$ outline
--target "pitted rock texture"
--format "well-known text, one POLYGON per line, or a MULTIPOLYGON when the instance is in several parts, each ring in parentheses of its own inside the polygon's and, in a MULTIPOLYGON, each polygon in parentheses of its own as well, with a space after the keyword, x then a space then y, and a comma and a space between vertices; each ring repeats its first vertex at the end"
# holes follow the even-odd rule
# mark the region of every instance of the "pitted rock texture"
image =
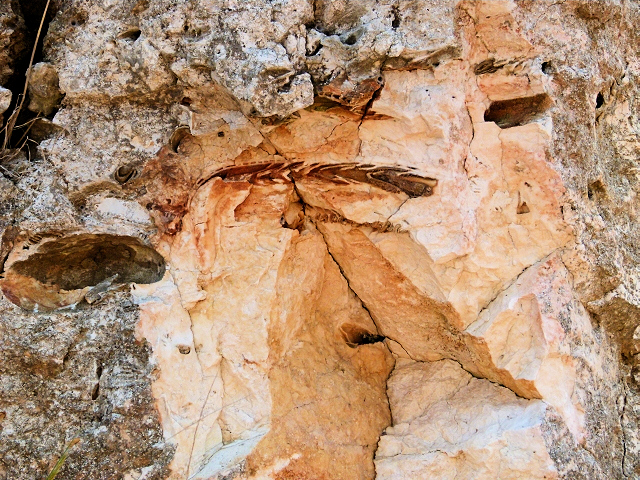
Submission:
MULTIPOLYGON (((311 0, 188 2, 133 0, 56 0, 45 20, 43 47, 36 48, 20 124, 0 159, 0 343, 5 355, 0 364, 0 479, 45 478, 66 447, 71 445, 58 478, 191 479, 640 478, 639 426, 640 310, 638 203, 640 6, 633 0, 543 2, 500 0, 431 1, 311 0)), ((0 76, 0 107, 18 98, 35 18, 47 2, 11 2, 0 9, 0 76)))
POLYGON ((136 340, 134 331, 137 315, 128 295, 121 292, 107 299, 99 310, 88 308, 36 316, 27 314, 3 299, 1 333, 3 341, 3 360, 0 369, 2 457, 0 461, 0 477, 5 478, 44 478, 52 469, 64 445, 74 438, 81 439, 61 475, 71 478, 121 478, 129 472, 145 470, 148 478, 164 478, 168 473, 166 466, 172 457, 174 448, 164 441, 157 410, 153 405, 150 386, 153 378, 148 346, 136 340))
POLYGON ((0 55, 0 85, 4 85, 11 77, 15 72, 16 64, 22 60, 22 56, 27 50, 28 47, 27 32, 19 1, 5 1, 0 6, 0 48, 2 52, 0 55))

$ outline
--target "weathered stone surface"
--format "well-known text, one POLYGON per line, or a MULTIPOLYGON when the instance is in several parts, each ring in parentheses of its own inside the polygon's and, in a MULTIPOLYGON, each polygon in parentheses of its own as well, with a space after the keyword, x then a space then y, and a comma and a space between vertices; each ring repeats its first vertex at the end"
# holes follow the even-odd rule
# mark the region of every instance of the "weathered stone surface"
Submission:
POLYGON ((484 380, 474 378, 454 362, 447 360, 431 363, 418 363, 405 360, 398 363, 388 383, 390 404, 395 425, 386 430, 380 441, 375 460, 377 477, 382 479, 431 478, 499 478, 503 479, 530 478, 558 478, 557 471, 545 447, 541 426, 544 420, 545 404, 538 400, 529 401, 518 398, 508 390, 484 380))
POLYGON ((345 325, 368 332, 377 330, 329 256, 319 233, 282 229, 279 218, 293 192, 290 186, 253 186, 245 182, 227 183, 215 178, 200 189, 190 214, 183 221, 183 228, 171 244, 172 283, 167 279, 166 287, 153 285, 135 292, 142 309, 141 334, 153 341, 162 373, 153 388, 156 396, 165 400, 161 413, 166 430, 182 437, 172 464, 173 471, 197 473, 196 478, 208 478, 238 467, 258 477, 271 470, 287 472, 291 475, 366 478, 371 475, 373 447, 382 429, 389 422, 384 383, 393 365, 390 354, 380 343, 353 347, 347 346, 343 331, 345 325), (188 362, 197 362, 189 370, 201 377, 199 394, 185 391, 162 372, 174 370, 170 365, 188 362), (168 313, 176 306, 155 292, 162 288, 178 293, 184 313, 168 313), (180 416, 189 422, 197 413, 204 421, 180 426, 180 416), (342 458, 343 471, 335 466, 336 457, 342 458), (348 433, 341 431, 345 422, 352 423, 348 433), (181 329, 176 324, 176 317, 185 319, 181 329), (300 428, 309 432, 310 437, 300 437, 300 428), (185 405, 191 405, 193 413, 184 412, 185 405), (244 465, 241 461, 255 447, 244 465))
POLYGON ((47 116, 54 112, 58 106, 62 97, 62 93, 59 88, 59 81, 56 69, 50 64, 42 62, 32 66, 29 74, 29 91, 30 101, 28 108, 33 112, 47 116))
POLYGON ((0 88, 0 114, 4 113, 9 107, 11 102, 12 96, 12 92, 8 89, 1 87, 0 88))
POLYGON ((19 2, 15 1, 4 1, 0 7, 0 86, 5 84, 15 72, 16 64, 21 60, 23 55, 28 47, 26 33, 26 29, 19 2))
POLYGON ((0 330, 2 340, 3 358, 0 368, 0 432, 2 455, 0 462, 0 475, 4 478, 40 478, 50 472, 63 449, 73 438, 80 438, 80 443, 74 447, 61 475, 82 478, 90 475, 94 478, 122 477, 128 472, 145 467, 150 477, 161 478, 167 474, 166 466, 172 456, 172 447, 165 443, 151 395, 152 367, 149 361, 149 347, 135 340, 134 331, 137 316, 127 294, 120 293, 111 297, 97 309, 91 307, 51 314, 29 315, 2 299, 3 319, 0 330))
MULTIPOLYGON (((635 478, 640 470, 638 371, 640 361, 637 229, 638 71, 640 7, 635 1, 368 1, 316 0, 193 2, 113 0, 53 2, 42 55, 37 51, 27 106, 50 117, 32 122, 26 151, 9 150, 0 154, 0 348, 9 353, 0 366, 0 478, 44 478, 67 443, 77 438, 59 478, 443 478, 635 478)), ((0 77, 15 69, 25 44, 16 1, 0 8, 0 43, 10 41, 0 55, 0 77)), ((24 86, 7 85, 15 99, 24 86)))

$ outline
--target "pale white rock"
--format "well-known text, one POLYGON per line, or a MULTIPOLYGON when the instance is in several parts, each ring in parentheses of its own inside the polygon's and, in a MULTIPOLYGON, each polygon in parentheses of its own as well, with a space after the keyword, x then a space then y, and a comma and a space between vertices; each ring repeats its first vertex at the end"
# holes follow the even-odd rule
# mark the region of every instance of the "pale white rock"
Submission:
POLYGON ((558 256, 553 256, 529 268, 506 290, 497 297, 480 315, 477 321, 470 325, 466 331, 485 342, 496 368, 508 371, 515 381, 530 385, 532 395, 542 399, 557 409, 578 442, 584 439, 584 406, 580 404, 580 396, 576 380, 578 363, 590 364, 595 372, 599 371, 599 359, 592 352, 572 348, 573 341, 587 345, 595 343, 591 324, 587 313, 573 294, 569 275, 558 256))
POLYGON ((173 478, 183 478, 189 471, 193 473, 202 462, 207 452, 221 442, 222 438, 218 420, 223 406, 223 384, 218 368, 221 356, 217 356, 215 368, 203 369, 193 338, 189 313, 182 305, 179 292, 168 271, 162 282, 147 286, 139 286, 133 290, 134 299, 140 306, 140 320, 136 334, 152 344, 154 359, 161 371, 153 386, 153 392, 156 399, 166 441, 177 446, 172 462, 173 478), (184 389, 184 382, 190 386, 184 389))
POLYGON ((480 310, 523 269, 570 241, 571 231, 559 211, 562 189, 559 177, 549 163, 546 152, 550 139, 545 129, 535 123, 503 130, 491 122, 474 124, 472 134, 461 86, 452 86, 443 73, 418 72, 390 72, 379 99, 371 107, 377 114, 388 115, 390 119, 364 121, 360 129, 362 162, 411 166, 439 181, 432 196, 407 200, 390 220, 393 224, 409 231, 412 237, 424 246, 431 259, 436 262, 435 272, 447 297, 468 325, 480 310))
POLYGON ((518 25, 512 14, 517 4, 511 0, 484 0, 476 2, 466 2, 461 5, 474 21, 474 35, 470 39, 473 45, 469 53, 469 60, 473 65, 488 60, 498 65, 510 62, 513 58, 519 60, 532 57, 535 53, 535 49, 518 28, 518 25))
POLYGON ((375 459, 377 478, 384 479, 474 478, 479 479, 558 478, 558 474, 546 448, 542 433, 546 405, 538 400, 525 400, 517 397, 508 389, 471 376, 455 362, 447 360, 431 363, 420 363, 400 359, 388 383, 389 398, 394 422, 381 437, 375 459))
POLYGON ((371 108, 376 114, 386 116, 381 119, 369 120, 365 118, 359 131, 359 136, 362 142, 360 154, 367 161, 379 164, 397 164, 416 168, 425 175, 440 179, 452 179, 462 173, 462 164, 467 154, 473 132, 465 106, 464 86, 457 79, 463 64, 452 62, 433 71, 429 70, 401 71, 390 71, 385 73, 385 86, 371 108))
POLYGON ((4 113, 9 107, 11 102, 12 97, 12 93, 10 90, 3 87, 0 87, 0 114, 4 113))
POLYGON ((477 198, 475 247, 473 253, 434 268, 448 294, 448 298, 460 313, 468 325, 483 307, 521 271, 569 242, 572 234, 570 227, 564 221, 560 207, 563 188, 559 177, 547 160, 546 150, 549 140, 546 131, 535 123, 503 130, 492 123, 474 124, 474 138, 471 144, 471 156, 464 165, 471 184, 471 193, 477 198))
POLYGON ((183 220, 183 230, 160 248, 171 259, 170 278, 161 297, 149 289, 136 291, 141 310, 140 335, 150 336, 150 342, 170 345, 153 354, 161 370, 161 380, 154 384, 154 397, 166 406, 162 418, 169 440, 177 443, 177 452, 170 467, 176 479, 189 470, 197 478, 209 478, 242 468, 245 462, 258 472, 286 470, 306 475, 329 475, 333 478, 374 469, 370 460, 377 435, 388 422, 383 382, 391 368, 391 356, 380 343, 357 350, 345 343, 360 331, 375 333, 376 327, 349 290, 336 265, 330 259, 320 235, 281 228, 279 219, 293 195, 292 185, 252 185, 246 182, 224 182, 217 177, 200 188, 192 200, 190 212, 183 220), (319 431, 328 429, 329 438, 342 438, 346 448, 332 451, 326 445, 317 450, 325 435, 312 432, 282 449, 282 439, 295 436, 301 422, 306 422, 316 417, 319 431), (199 366, 192 374, 198 379, 199 389, 185 389, 172 380, 178 356, 193 357, 199 366), (330 421, 335 403, 344 404, 344 416, 359 425, 357 429, 342 431, 341 424, 330 421), (355 398, 364 398, 374 409, 352 410, 347 406, 355 398), (183 411, 185 425, 193 425, 177 435, 174 411, 183 411), (336 455, 346 460, 338 471, 331 463, 336 455), (346 370, 337 369, 341 358, 353 364, 346 370), (327 338, 317 347, 311 346, 315 337, 327 338), (294 391, 289 391, 290 382, 298 382, 294 391), (181 319, 180 329, 176 328, 176 317, 181 319))
POLYGON ((147 211, 138 202, 127 201, 111 197, 109 197, 100 201, 96 208, 98 212, 107 217, 114 217, 121 221, 129 221, 135 223, 145 224, 150 223, 151 219, 147 211))

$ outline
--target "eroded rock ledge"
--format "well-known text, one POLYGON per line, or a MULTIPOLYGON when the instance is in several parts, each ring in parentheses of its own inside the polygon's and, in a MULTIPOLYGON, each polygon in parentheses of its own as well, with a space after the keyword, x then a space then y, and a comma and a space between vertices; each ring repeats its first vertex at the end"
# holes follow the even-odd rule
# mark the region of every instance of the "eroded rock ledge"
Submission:
MULTIPOLYGON (((66 446, 76 438, 60 478, 192 479, 635 478, 640 470, 637 364, 640 347, 637 199, 640 146, 638 32, 640 9, 636 1, 372 1, 308 0, 178 3, 166 0, 52 1, 41 53, 38 47, 24 109, 26 146, 13 139, 0 156, 0 346, 6 354, 0 362, 0 478, 44 478, 66 446)), ((9 46, 0 58, 0 105, 8 118, 21 91, 14 88, 34 33, 27 15, 45 4, 0 6, 0 42, 9 46)))

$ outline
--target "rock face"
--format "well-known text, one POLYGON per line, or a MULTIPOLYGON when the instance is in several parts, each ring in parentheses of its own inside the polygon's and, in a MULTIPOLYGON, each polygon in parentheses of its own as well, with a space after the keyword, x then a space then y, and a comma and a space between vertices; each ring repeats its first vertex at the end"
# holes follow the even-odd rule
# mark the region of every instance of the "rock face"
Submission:
POLYGON ((6 110, 25 88, 14 80, 32 68, 20 122, 0 154, 0 393, 0 479, 46 478, 67 447, 59 478, 192 479, 640 478, 640 309, 638 204, 640 143, 639 4, 630 0, 545 2, 498 0, 430 1, 314 0, 195 2, 111 0, 53 2, 33 64, 21 66, 27 48, 34 9, 41 17, 46 3, 0 5, 0 104, 6 110))
POLYGON ((22 54, 27 50, 27 36, 26 28, 19 2, 15 1, 5 1, 0 7, 0 45, 2 52, 0 55, 0 84, 4 85, 10 78, 14 74, 16 65, 21 59, 22 54))
POLYGON ((544 422, 545 403, 540 400, 528 401, 517 397, 509 390, 484 380, 474 378, 453 361, 417 362, 403 360, 398 362, 389 383, 389 398, 395 424, 381 437, 376 457, 376 471, 379 478, 391 479, 422 478, 558 478, 557 471, 545 447, 541 426, 544 422), (483 404, 479 409, 479 399, 483 404))

